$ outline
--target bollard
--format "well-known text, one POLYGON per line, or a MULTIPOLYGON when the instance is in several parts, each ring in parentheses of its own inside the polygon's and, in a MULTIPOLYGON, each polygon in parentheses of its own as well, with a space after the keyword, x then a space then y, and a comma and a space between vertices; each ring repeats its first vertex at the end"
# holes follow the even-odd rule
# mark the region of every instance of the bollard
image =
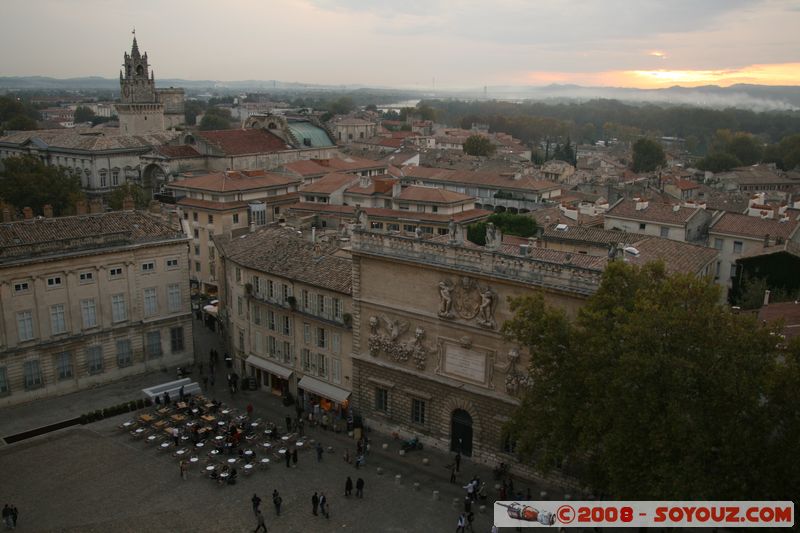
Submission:
POLYGON ((457 509, 462 504, 462 500, 459 498, 453 498, 453 507, 457 509))
POLYGON ((382 467, 377 467, 377 473, 378 475, 382 475, 383 474, 383 470, 382 467))
POLYGON ((405 450, 401 450, 403 449, 399 450, 399 454, 400 456, 404 456, 405 454, 405 450))
POLYGON ((385 450, 387 450, 389 446, 388 443, 383 443, 382 445, 382 449, 385 450))
POLYGON ((422 461, 423 465, 427 466, 428 464, 429 466, 429 459, 427 458, 423 458, 422 461))
POLYGON ((479 513, 481 514, 485 514, 486 512, 487 506, 485 505, 480 505, 479 508, 479 513))
POLYGON ((434 490, 432 494, 433 500, 438 501, 440 498, 440 494, 438 490, 434 490))
POLYGON ((548 495, 549 494, 545 491, 541 491, 540 494, 540 499, 542 500, 546 500, 548 495))
POLYGON ((397 485, 401 485, 402 481, 402 475, 398 474, 396 475, 395 476, 395 484, 397 485))
POLYGON ((419 491, 420 490, 420 486, 419 482, 415 482, 413 485, 413 487, 415 491, 419 491))
POLYGON ((570 494, 565 494, 564 497, 564 499, 568 501, 572 499, 572 495, 570 494))

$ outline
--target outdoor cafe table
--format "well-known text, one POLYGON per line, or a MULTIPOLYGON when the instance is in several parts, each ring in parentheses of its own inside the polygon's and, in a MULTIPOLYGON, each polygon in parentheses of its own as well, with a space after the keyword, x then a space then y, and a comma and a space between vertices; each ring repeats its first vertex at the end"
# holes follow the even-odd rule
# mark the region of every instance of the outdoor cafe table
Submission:
POLYGON ((251 427, 256 428, 260 425, 259 424, 258 422, 253 422, 249 425, 251 425, 251 427))
POLYGON ((163 408, 159 409, 158 408, 157 412, 163 415, 164 414, 166 414, 170 412, 170 409, 166 407, 163 408))
POLYGON ((222 441, 224 438, 225 437, 221 435, 217 435, 216 437, 215 435, 215 440, 218 441, 222 441))
POLYGON ((199 442, 195 444, 195 447, 199 448, 203 448, 204 447, 204 443, 203 442, 199 442))
POLYGON ((183 415, 177 414, 171 416, 171 419, 178 422, 184 421, 187 418, 183 415))
POLYGON ((222 421, 218 421, 217 424, 217 425, 221 427, 226 425, 226 422, 222 421))
POLYGON ((260 463, 265 466, 269 464, 270 463, 270 459, 265 457, 260 460, 260 463))
POLYGON ((138 428, 134 430, 134 433, 138 435, 144 432, 144 428, 138 428))
POLYGON ((138 418, 143 422, 151 422, 156 419, 152 416, 148 414, 143 414, 138 418))
POLYGON ((147 438, 148 441, 152 442, 156 440, 157 438, 157 436, 155 435, 149 435, 147 438))
POLYGON ((199 460, 200 459, 196 456, 193 456, 189 458, 190 463, 197 463, 199 460))
POLYGON ((176 404, 179 409, 186 409, 188 406, 189 405, 185 402, 180 402, 176 404))
POLYGON ((278 450, 279 455, 280 454, 285 454, 287 453, 287 449, 286 448, 282 448, 278 450))
POLYGON ((204 415, 200 417, 203 420, 207 422, 213 422, 217 419, 213 416, 209 415, 204 415))
POLYGON ((231 409, 226 409, 228 408, 221 410, 222 414, 227 415, 231 413, 231 409))
MULTIPOLYGON (((123 427, 127 428, 133 425, 135 423, 132 421, 127 421, 122 424, 123 427)), ((141 415, 144 416, 146 415, 141 415)))
POLYGON ((210 473, 216 469, 216 466, 214 465, 209 465, 205 467, 205 470, 210 473))
POLYGON ((267 442, 263 442, 262 444, 261 442, 261 446, 267 450, 269 450, 272 446, 271 444, 267 442))
POLYGON ((160 446, 163 449, 169 448, 170 444, 169 442, 162 442, 160 446))
POLYGON ((247 463, 249 464, 245 464, 243 468, 244 468, 245 471, 248 471, 252 469, 253 468, 253 464, 251 463, 247 463))
POLYGON ((236 463, 237 459, 232 457, 227 459, 227 463, 231 464, 232 465, 236 463))
POLYGON ((185 454, 187 450, 183 449, 180 449, 176 451, 176 454, 179 456, 181 456, 185 454))
POLYGON ((248 456, 252 456, 253 455, 253 451, 251 450, 245 450, 244 453, 244 455, 248 456))

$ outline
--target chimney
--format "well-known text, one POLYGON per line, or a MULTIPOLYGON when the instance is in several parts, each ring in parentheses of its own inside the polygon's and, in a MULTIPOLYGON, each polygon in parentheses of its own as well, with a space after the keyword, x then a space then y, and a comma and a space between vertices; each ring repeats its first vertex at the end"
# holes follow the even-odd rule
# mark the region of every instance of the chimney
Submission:
POLYGON ((53 218, 53 209, 52 205, 46 203, 43 207, 43 216, 47 218, 53 218))
POLYGON ((647 209, 650 203, 646 200, 641 198, 634 198, 635 204, 635 210, 637 211, 641 211, 647 209))
POLYGON ((103 210, 103 206, 101 198, 92 198, 89 203, 89 212, 92 214, 101 213, 103 210))
POLYGON ((401 193, 402 189, 401 185, 399 181, 397 181, 393 184, 392 191, 392 197, 395 198, 399 197, 401 193))
POLYGON ((122 210, 127 211, 133 211, 135 208, 135 204, 134 200, 130 195, 126 195, 123 199, 122 206, 122 210))
POLYGON ((87 214, 88 210, 87 206, 87 202, 84 198, 80 200, 76 201, 75 207, 77 216, 78 215, 83 215, 87 214))
POLYGON ((763 306, 768 306, 769 304, 770 296, 770 292, 772 292, 768 289, 766 290, 765 290, 763 302, 763 306))
POLYGON ((4 223, 13 221, 13 220, 10 208, 4 207, 2 210, 2 220, 4 223))
POLYGON ((311 242, 314 243, 316 243, 316 226, 312 226, 311 238, 311 242))
POLYGON ((24 207, 23 210, 24 219, 28 220, 33 218, 33 211, 31 207, 24 207))

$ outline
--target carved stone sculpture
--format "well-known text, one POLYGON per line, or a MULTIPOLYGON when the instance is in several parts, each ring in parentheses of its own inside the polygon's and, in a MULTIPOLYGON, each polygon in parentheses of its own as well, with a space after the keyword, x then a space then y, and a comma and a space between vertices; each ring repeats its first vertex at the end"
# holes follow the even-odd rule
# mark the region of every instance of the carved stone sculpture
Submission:
POLYGON ((519 360, 519 351, 515 348, 511 348, 508 354, 508 362, 504 372, 506 372, 505 381, 506 392, 511 395, 516 396, 524 389, 531 386, 532 382, 529 375, 519 371, 516 366, 519 360))
POLYGON ((440 307, 437 315, 442 318, 453 318, 452 305, 452 295, 453 285, 448 279, 439 283, 440 307))
POLYGON ((494 316, 494 312, 496 305, 496 295, 492 289, 486 286, 481 292, 481 299, 478 322, 481 326, 492 329, 496 328, 496 322, 494 316))
POLYGON ((374 357, 384 354, 398 362, 405 362, 413 357, 416 367, 421 370, 425 370, 428 354, 431 350, 424 345, 423 341, 425 333, 423 328, 417 327, 414 335, 414 339, 411 343, 401 342, 400 338, 408 329, 409 323, 401 319, 391 319, 384 315, 379 318, 372 315, 369 320, 370 334, 367 341, 370 354, 374 357), (382 333, 381 326, 385 329, 386 334, 382 333))

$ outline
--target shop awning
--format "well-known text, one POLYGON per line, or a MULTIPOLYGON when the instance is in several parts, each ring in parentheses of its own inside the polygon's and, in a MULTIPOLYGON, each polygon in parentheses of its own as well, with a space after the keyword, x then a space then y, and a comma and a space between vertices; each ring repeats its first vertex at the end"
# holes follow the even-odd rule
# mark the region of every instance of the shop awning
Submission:
POLYGON ((214 305, 207 305, 202 309, 208 314, 216 317, 218 313, 218 307, 214 305))
POLYGON ((291 375, 293 371, 275 363, 256 356, 251 355, 246 359, 246 363, 276 375, 284 379, 288 379, 291 375))
POLYGON ((337 403, 341 403, 348 399, 351 393, 348 391, 339 387, 334 386, 309 376, 303 376, 298 385, 298 387, 316 394, 322 397, 333 401, 337 403))

